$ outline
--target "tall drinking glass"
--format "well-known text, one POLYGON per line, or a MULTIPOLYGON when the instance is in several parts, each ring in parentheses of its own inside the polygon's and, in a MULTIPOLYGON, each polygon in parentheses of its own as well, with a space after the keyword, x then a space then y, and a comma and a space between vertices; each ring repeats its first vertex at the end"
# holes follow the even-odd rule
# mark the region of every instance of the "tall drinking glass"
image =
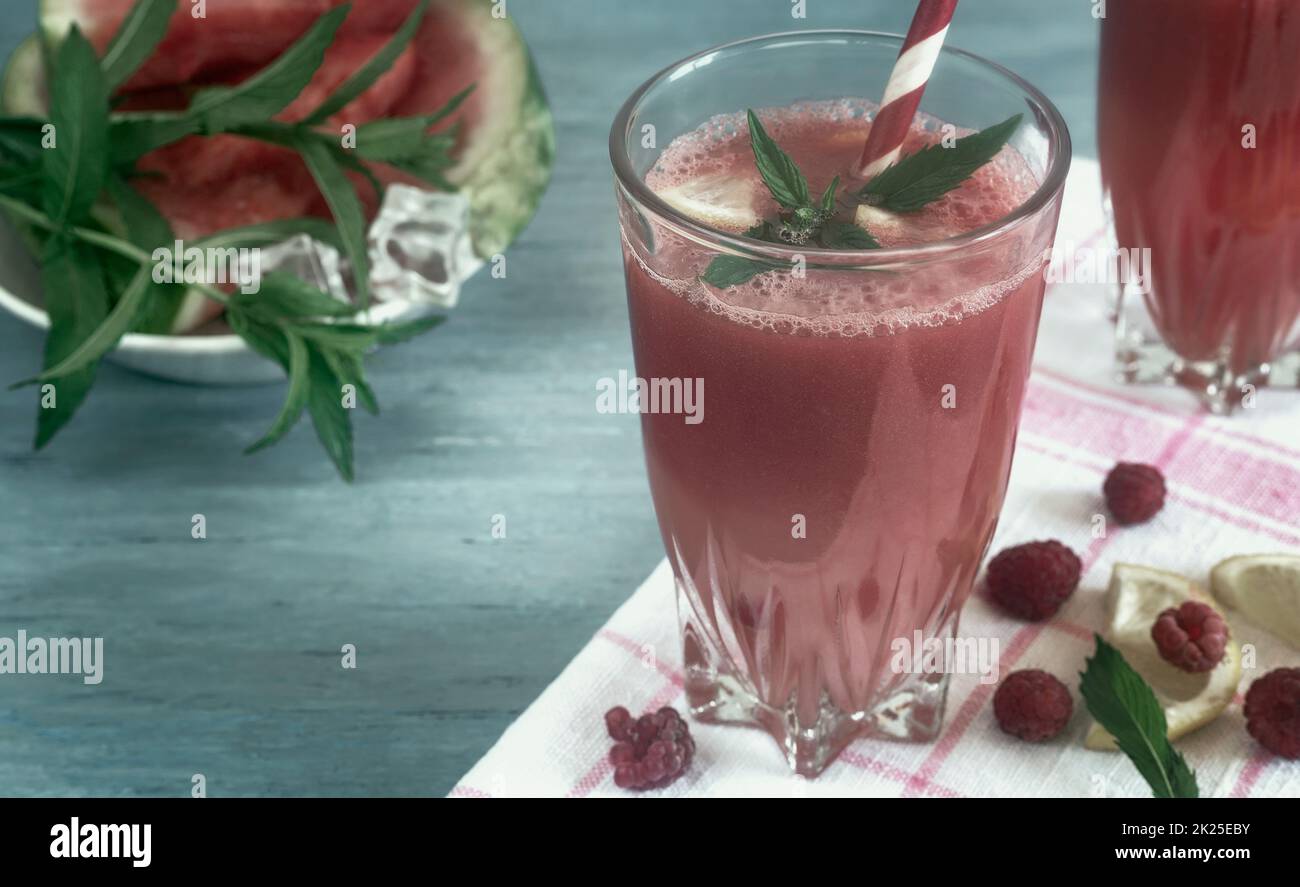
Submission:
POLYGON ((1213 411, 1230 412, 1262 384, 1300 386, 1300 4, 1285 0, 1124 0, 1109 4, 1102 26, 1099 134, 1100 157, 1118 245, 1123 251, 1148 250, 1148 273, 1122 289, 1117 317, 1117 351, 1123 377, 1134 382, 1170 381, 1192 389, 1213 411))
POLYGON ((641 402, 645 455, 661 535, 675 575, 689 707, 698 720, 759 725, 776 738, 796 772, 815 776, 851 739, 868 733, 920 742, 937 735, 949 674, 911 673, 896 645, 951 639, 1003 504, 1070 152, 1069 135, 1058 111, 1036 89, 1004 69, 959 50, 945 49, 927 89, 925 126, 935 138, 1025 115, 998 170, 945 205, 947 234, 936 215, 881 220, 880 237, 910 244, 860 252, 760 242, 708 222, 709 212, 655 188, 671 174, 693 183, 699 202, 726 201, 755 177, 743 109, 756 108, 800 163, 816 195, 859 155, 875 104, 855 98, 887 81, 902 38, 856 30, 769 35, 712 49, 669 67, 638 89, 617 115, 611 134, 636 372, 649 391, 693 390, 700 408, 688 415, 641 402), (777 269, 720 289, 700 277, 737 259, 760 260, 777 269), (991 211, 987 223, 961 225, 991 211))

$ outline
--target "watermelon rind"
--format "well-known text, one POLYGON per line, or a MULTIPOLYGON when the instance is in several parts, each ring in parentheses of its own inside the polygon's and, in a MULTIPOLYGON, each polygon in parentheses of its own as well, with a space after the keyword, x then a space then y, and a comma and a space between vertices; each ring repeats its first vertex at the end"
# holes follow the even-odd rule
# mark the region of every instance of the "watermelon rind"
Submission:
POLYGON ((94 15, 85 0, 41 0, 39 7, 39 20, 41 31, 47 43, 51 48, 58 45, 74 24, 83 23, 92 19, 94 15))
POLYGON ((3 85, 0 89, 0 101, 6 114, 17 116, 44 117, 47 109, 44 92, 45 76, 42 46, 38 36, 32 35, 23 41, 13 53, 4 70, 3 85))
POLYGON ((466 31, 478 42, 478 57, 491 61, 474 87, 484 102, 481 121, 463 145, 459 162, 447 177, 466 192, 471 204, 471 235, 479 256, 488 257, 503 251, 530 221, 550 180, 555 156, 555 137, 552 117, 535 63, 514 21, 495 18, 494 11, 499 5, 486 0, 443 0, 443 4, 462 6, 466 31))

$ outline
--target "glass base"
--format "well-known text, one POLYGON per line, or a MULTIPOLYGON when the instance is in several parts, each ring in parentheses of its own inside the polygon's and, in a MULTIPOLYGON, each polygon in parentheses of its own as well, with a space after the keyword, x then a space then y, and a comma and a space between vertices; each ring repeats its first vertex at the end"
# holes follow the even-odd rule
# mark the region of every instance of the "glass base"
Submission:
MULTIPOLYGON (((694 619, 688 594, 679 579, 676 583, 684 650, 686 698, 692 716, 703 723, 743 725, 763 729, 776 740, 793 772, 810 779, 819 775, 849 743, 864 737, 913 742, 932 742, 941 731, 950 673, 910 674, 890 683, 879 702, 862 711, 846 712, 833 705, 824 693, 813 722, 802 716, 793 698, 784 708, 762 702, 749 679, 740 671, 713 632, 694 619)), ((954 612, 927 638, 950 639, 956 636, 959 614, 954 612)))
POLYGON ((1236 361, 1227 353, 1214 360, 1188 360, 1181 357, 1162 341, 1154 329, 1140 294, 1126 294, 1120 298, 1114 317, 1116 333, 1116 356, 1119 381, 1131 384, 1158 384, 1178 386, 1194 394, 1206 409, 1216 414, 1225 415, 1254 406, 1254 396, 1262 387, 1285 388, 1300 388, 1300 351, 1294 351, 1271 362, 1235 370, 1236 361))

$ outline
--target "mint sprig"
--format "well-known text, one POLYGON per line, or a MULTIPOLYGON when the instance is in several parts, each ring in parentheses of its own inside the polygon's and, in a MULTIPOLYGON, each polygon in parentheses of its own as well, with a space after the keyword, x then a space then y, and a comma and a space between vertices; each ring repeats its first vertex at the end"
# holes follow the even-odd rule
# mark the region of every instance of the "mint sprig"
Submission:
POLYGON ((1118 650, 1096 634, 1096 650, 1080 677, 1080 690, 1093 717, 1114 737, 1119 748, 1134 764, 1157 798, 1197 798, 1198 788, 1194 773, 1168 739, 1165 714, 1152 688, 1125 660, 1118 650))
MULTIPOLYGON (((807 181, 793 159, 769 136, 755 112, 746 111, 756 166, 773 199, 785 209, 779 226, 767 221, 746 232, 747 237, 784 244, 813 242, 828 250, 874 250, 881 246, 868 230, 854 223, 833 220, 840 179, 837 175, 819 201, 812 202, 807 181)), ((1017 129, 1024 115, 1017 115, 1001 123, 957 140, 951 148, 938 144, 921 149, 883 171, 858 191, 857 196, 868 205, 899 213, 915 212, 956 188, 999 153, 1017 129)), ((700 279, 720 289, 742 284, 765 272, 780 269, 772 263, 727 254, 713 259, 700 279)))
POLYGON ((266 433, 248 448, 252 453, 278 442, 305 413, 311 416, 322 444, 344 480, 354 477, 350 394, 369 412, 378 412, 378 400, 365 378, 364 357, 375 349, 420 335, 445 320, 436 316, 404 324, 374 325, 355 321, 368 295, 368 258, 364 213, 348 173, 360 173, 381 198, 383 186, 366 163, 381 161, 450 190, 443 173, 453 165, 454 132, 430 133, 428 129, 455 111, 468 89, 434 114, 366 123, 355 151, 344 148, 337 132, 319 126, 374 84, 411 41, 431 3, 421 2, 394 37, 300 124, 271 119, 294 100, 313 78, 351 5, 331 9, 272 64, 238 85, 198 90, 187 111, 116 114, 108 106, 111 88, 127 81, 158 47, 178 0, 137 0, 101 60, 74 26, 50 64, 50 121, 57 126, 57 147, 42 150, 42 119, 0 117, 0 208, 25 227, 39 243, 46 303, 50 321, 42 372, 24 384, 53 383, 57 405, 41 404, 35 446, 42 447, 71 419, 92 386, 98 364, 127 331, 166 331, 187 287, 152 282, 153 249, 175 242, 169 222, 131 183, 137 160, 148 152, 192 135, 238 134, 297 150, 311 171, 335 219, 286 219, 219 232, 187 245, 222 249, 270 246, 302 232, 339 249, 351 260, 360 294, 356 303, 345 303, 296 278, 274 272, 263 277, 259 294, 229 293, 201 283, 196 289, 224 305, 230 327, 256 351, 283 366, 290 381, 284 404, 266 433), (99 222, 102 197, 116 209, 126 236, 114 235, 99 222))
POLYGON ((352 431, 349 411, 344 405, 344 386, 353 386, 358 404, 373 414, 378 414, 378 402, 364 375, 363 356, 379 345, 395 343, 433 328, 445 320, 440 316, 405 323, 373 327, 337 322, 357 312, 355 306, 336 300, 293 276, 273 272, 263 279, 261 292, 251 295, 235 293, 227 308, 232 327, 258 352, 282 365, 290 381, 285 402, 268 431, 245 451, 251 454, 279 442, 306 412, 310 414, 320 440, 345 480, 353 480, 352 431), (336 322, 321 322, 324 317, 336 322))
MULTIPOLYGON (((807 180, 796 163, 768 134, 752 108, 746 113, 757 170, 775 201, 785 209, 778 224, 765 221, 745 231, 747 237, 788 246, 813 241, 828 249, 875 249, 880 245, 864 231, 857 237, 845 229, 857 227, 848 223, 828 222, 835 210, 840 178, 836 176, 818 200, 813 200, 807 180)), ((733 255, 719 255, 712 260, 700 280, 721 289, 743 284, 763 273, 781 269, 779 264, 733 255)))
POLYGON ((884 170, 859 191, 858 196, 870 205, 894 212, 904 213, 917 211, 961 185, 977 170, 995 157, 1009 141, 1019 126, 1023 116, 1018 114, 1001 123, 955 141, 951 148, 938 143, 919 150, 884 170))

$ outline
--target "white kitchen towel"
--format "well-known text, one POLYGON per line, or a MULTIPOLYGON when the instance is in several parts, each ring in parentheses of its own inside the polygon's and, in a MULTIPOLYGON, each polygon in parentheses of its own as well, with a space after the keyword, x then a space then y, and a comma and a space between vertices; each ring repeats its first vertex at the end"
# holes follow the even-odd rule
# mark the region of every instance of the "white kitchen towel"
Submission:
MULTIPOLYGON (((964 608, 961 635, 999 638, 1002 675, 1021 668, 1043 668, 1071 686, 1076 710, 1067 732, 1045 744, 1025 744, 999 731, 989 705, 994 688, 973 675, 953 676, 942 733, 933 744, 911 744, 863 738, 850 746, 816 781, 792 776, 773 739, 758 730, 691 723, 698 754, 689 772, 674 785, 644 796, 1149 796, 1149 791, 1125 757, 1081 747, 1090 720, 1077 693, 1077 677, 1105 620, 1104 594, 1113 564, 1128 561, 1173 570, 1205 582, 1216 561, 1234 554, 1300 550, 1300 394, 1263 390, 1254 407, 1228 419, 1207 415, 1181 390, 1124 386, 1115 382, 1105 286, 1073 283, 1050 287, 1008 495, 992 551, 1027 541, 1056 537, 1078 551, 1085 562, 1082 584, 1055 619, 1031 625, 1008 617, 990 605, 979 590, 964 608), (1154 463, 1164 472, 1170 490, 1164 510, 1148 523, 1092 538, 1090 517, 1105 511, 1100 488, 1107 471, 1119 460, 1154 463)), ((460 797, 547 796, 633 796, 613 785, 602 713, 620 703, 637 713, 670 704, 684 710, 672 573, 665 560, 450 793, 460 797)), ((1300 763, 1274 758, 1246 734, 1240 695, 1220 718, 1177 743, 1197 774, 1202 796, 1300 796, 1300 763)), ((1080 160, 1071 172, 1057 246, 1086 248, 1103 245, 1100 174, 1095 161, 1080 160)), ((1257 649, 1255 667, 1245 669, 1241 690, 1272 668, 1300 665, 1300 654, 1241 619, 1232 619, 1234 638, 1257 649)))

